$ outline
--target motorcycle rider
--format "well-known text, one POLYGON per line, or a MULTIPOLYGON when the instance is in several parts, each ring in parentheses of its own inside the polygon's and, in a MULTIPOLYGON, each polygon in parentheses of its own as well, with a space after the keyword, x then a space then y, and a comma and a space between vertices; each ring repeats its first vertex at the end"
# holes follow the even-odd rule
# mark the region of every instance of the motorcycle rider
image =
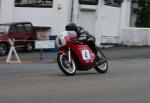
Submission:
POLYGON ((76 24, 72 22, 68 24, 67 24, 65 28, 67 32, 68 31, 75 31, 77 33, 78 37, 79 38, 77 38, 73 41, 74 43, 83 42, 87 44, 95 54, 97 59, 98 55, 97 54, 97 50, 95 42, 95 37, 92 35, 82 27, 76 25, 76 24))

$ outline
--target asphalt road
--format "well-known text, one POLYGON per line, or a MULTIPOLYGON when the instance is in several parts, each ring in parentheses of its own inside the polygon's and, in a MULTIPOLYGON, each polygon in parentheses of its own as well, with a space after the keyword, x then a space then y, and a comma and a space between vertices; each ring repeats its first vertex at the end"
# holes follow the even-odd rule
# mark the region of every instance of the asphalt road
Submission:
MULTIPOLYGON (((150 47, 112 47, 114 48, 101 49, 107 58, 108 60, 112 60, 129 59, 146 58, 150 58, 150 47)), ((56 53, 54 52, 43 52, 43 60, 40 60, 40 52, 36 51, 38 52, 33 52, 27 53, 19 51, 18 50, 18 54, 21 60, 22 61, 26 63, 40 64, 45 63, 43 64, 47 63, 46 64, 52 63, 56 61, 56 53)), ((5 64, 6 62, 5 63, 7 56, 0 56, 0 64, 5 64)), ((15 56, 12 56, 12 60, 16 60, 15 56)))
POLYGON ((1 64, 0 69, 0 103, 150 103, 150 59, 140 59, 138 60, 125 60, 109 61, 109 71, 105 74, 99 74, 94 70, 89 71, 85 72, 79 72, 74 76, 69 77, 62 74, 58 68, 57 64, 18 64, 20 65, 14 64, 1 64))

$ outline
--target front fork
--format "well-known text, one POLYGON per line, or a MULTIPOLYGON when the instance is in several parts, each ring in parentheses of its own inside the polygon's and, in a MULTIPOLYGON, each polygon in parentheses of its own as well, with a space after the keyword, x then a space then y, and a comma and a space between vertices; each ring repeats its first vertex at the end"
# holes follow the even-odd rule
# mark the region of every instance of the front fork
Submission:
POLYGON ((69 63, 71 63, 71 50, 69 46, 68 51, 68 55, 69 63))
POLYGON ((64 51, 62 50, 62 51, 60 50, 61 51, 60 53, 65 55, 68 56, 68 63, 67 64, 71 64, 73 62, 71 61, 71 48, 69 47, 67 51, 64 51), (67 54, 67 55, 66 54, 67 54))

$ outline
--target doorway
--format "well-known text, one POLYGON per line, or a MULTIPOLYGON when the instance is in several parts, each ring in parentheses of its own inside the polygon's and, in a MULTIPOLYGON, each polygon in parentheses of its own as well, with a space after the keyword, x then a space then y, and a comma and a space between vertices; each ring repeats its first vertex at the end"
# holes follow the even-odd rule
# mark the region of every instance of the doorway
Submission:
POLYGON ((90 34, 94 35, 95 31, 96 16, 96 11, 81 10, 80 10, 78 16, 78 20, 77 21, 78 25, 79 25, 85 28, 90 34))

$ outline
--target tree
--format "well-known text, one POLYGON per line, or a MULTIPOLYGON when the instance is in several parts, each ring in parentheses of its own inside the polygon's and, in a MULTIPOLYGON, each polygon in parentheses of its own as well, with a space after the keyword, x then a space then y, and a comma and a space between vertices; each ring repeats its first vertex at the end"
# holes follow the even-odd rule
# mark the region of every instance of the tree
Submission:
POLYGON ((139 27, 150 27, 150 0, 138 0, 137 4, 138 3, 137 13, 137 17, 136 26, 139 27))

